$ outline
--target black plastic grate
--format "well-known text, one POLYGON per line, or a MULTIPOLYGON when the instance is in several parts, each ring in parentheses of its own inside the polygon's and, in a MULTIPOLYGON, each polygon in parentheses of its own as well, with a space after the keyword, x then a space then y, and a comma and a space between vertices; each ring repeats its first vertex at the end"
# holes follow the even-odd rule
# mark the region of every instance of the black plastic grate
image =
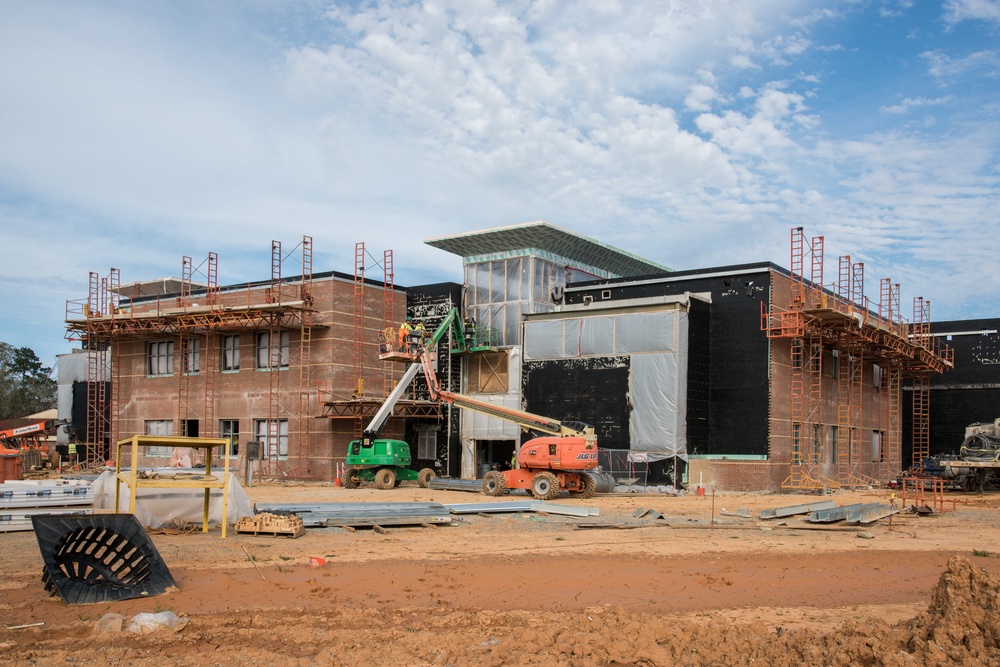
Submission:
POLYGON ((53 595, 57 593, 69 604, 85 604, 121 600, 162 594, 176 585, 168 569, 138 520, 131 513, 87 516, 32 516, 32 522, 44 563, 42 580, 46 591, 53 595))

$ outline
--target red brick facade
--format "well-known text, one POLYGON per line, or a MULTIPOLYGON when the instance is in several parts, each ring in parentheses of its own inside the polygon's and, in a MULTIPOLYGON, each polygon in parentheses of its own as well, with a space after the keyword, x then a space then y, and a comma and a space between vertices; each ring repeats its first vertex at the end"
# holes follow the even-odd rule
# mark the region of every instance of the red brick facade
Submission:
MULTIPOLYGON (((369 394, 381 396, 385 383, 393 384, 401 374, 401 366, 384 364, 378 360, 378 331, 384 327, 382 285, 365 285, 365 315, 361 329, 355 332, 355 281, 335 275, 312 280, 312 325, 307 347, 308 367, 303 367, 303 339, 298 306, 292 301, 281 329, 289 332, 281 370, 267 370, 266 353, 258 369, 258 335, 270 333, 270 329, 251 324, 236 326, 214 323, 206 316, 204 326, 197 326, 199 314, 194 316, 195 325, 187 327, 191 341, 197 340, 199 368, 193 373, 184 373, 178 327, 163 326, 159 330, 121 334, 115 341, 117 348, 113 353, 114 431, 119 439, 147 432, 153 421, 169 422, 171 433, 220 438, 223 419, 237 423, 240 457, 238 465, 242 466, 248 442, 255 438, 255 425, 275 411, 280 422, 287 422, 287 454, 271 458, 272 475, 331 481, 335 475, 335 464, 343 458, 356 426, 353 419, 322 419, 324 401, 350 399, 358 386, 355 352, 361 352, 364 384, 369 394), (223 345, 225 336, 239 336, 239 369, 223 370, 223 345), (157 352, 169 362, 169 373, 150 374, 150 355, 157 352), (151 347, 150 343, 172 343, 172 354, 165 356, 169 346, 151 347)), ((221 292, 221 309, 235 309, 269 301, 266 288, 228 288, 221 292)), ((135 319, 150 311, 169 314, 164 302, 136 301, 128 314, 135 319)), ((394 311, 386 320, 395 326, 405 318, 405 295, 398 291, 393 299, 394 311)), ((164 465, 167 459, 153 457, 139 462, 143 465, 164 465)), ((194 295, 189 310, 197 313, 199 296, 194 295)), ((296 285, 286 283, 281 291, 297 289, 296 285)))

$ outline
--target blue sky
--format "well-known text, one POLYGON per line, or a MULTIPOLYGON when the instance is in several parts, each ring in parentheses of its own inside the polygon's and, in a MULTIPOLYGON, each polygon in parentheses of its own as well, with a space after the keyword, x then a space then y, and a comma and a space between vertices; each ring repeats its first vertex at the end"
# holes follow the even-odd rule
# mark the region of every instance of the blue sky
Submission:
POLYGON ((307 234, 314 238, 314 271, 353 272, 355 242, 377 257, 393 249, 397 284, 461 280, 461 259, 422 244, 429 237, 543 219, 680 270, 768 260, 788 267, 790 227, 826 238, 826 281, 835 281, 840 254, 865 263, 866 293, 876 302, 881 277, 900 283, 904 314, 916 295, 931 300, 933 320, 1000 317, 1000 6, 999 0, 881 1, 755 0, 477 0, 336 2, 276 0, 0 1, 0 223, 6 252, 0 274, 0 341, 33 348, 46 365, 72 346, 63 337, 66 301, 86 298, 89 272, 120 271, 123 282, 180 275, 183 255, 199 264, 210 251, 218 253, 221 285, 269 277, 272 238, 290 250, 307 234))

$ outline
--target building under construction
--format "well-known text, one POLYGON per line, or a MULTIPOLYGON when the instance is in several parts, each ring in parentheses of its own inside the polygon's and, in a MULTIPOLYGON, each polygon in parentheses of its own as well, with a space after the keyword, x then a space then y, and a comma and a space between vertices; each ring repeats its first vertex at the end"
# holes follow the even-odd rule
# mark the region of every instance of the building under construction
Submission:
MULTIPOLYGON (((379 395, 395 382, 392 368, 378 363, 377 333, 405 318, 405 294, 394 287, 391 250, 375 262, 358 243, 354 275, 332 272, 312 273, 312 238, 304 237, 301 244, 287 254, 276 240, 272 245, 271 278, 261 281, 223 287, 218 284, 218 256, 213 253, 197 268, 189 257, 183 257, 181 279, 121 284, 119 272, 112 268, 106 277, 91 273, 88 298, 67 303, 68 337, 80 340, 88 358, 86 423, 76 425, 90 460, 103 460, 110 452, 109 444, 134 434, 229 437, 241 462, 249 457, 258 473, 266 477, 332 480, 347 443, 359 431, 369 398, 365 387, 379 395), (338 397, 355 406, 350 420, 319 420, 322 398, 338 397)), ((144 465, 165 465, 170 449, 146 448, 144 465)))
MULTIPOLYGON (((108 443, 136 433, 231 436, 240 457, 258 458, 262 476, 332 480, 347 449, 402 374, 402 366, 378 362, 378 345, 409 314, 425 319, 430 328, 455 306, 491 341, 480 354, 451 357, 443 345, 438 373, 445 386, 505 406, 595 426, 605 468, 620 476, 667 483, 713 483, 719 489, 766 490, 867 485, 889 481, 929 452, 929 381, 952 366, 951 351, 930 333, 929 303, 917 298, 909 320, 901 310, 898 284, 881 279, 877 301, 865 295, 864 266, 841 256, 836 280, 825 281, 822 236, 807 240, 801 229, 791 230, 790 270, 769 263, 675 271, 592 239, 541 222, 431 239, 427 243, 463 258, 464 282, 405 289, 394 285, 391 250, 375 262, 358 243, 353 274, 313 273, 311 238, 287 255, 274 242, 270 280, 220 288, 215 254, 198 267, 184 257, 180 280, 122 286, 114 268, 105 279, 92 274, 88 299, 68 304, 67 321, 71 337, 81 339, 89 360, 86 438, 93 459, 106 455, 108 443), (904 409, 914 425, 912 444, 903 442, 904 409), (290 257, 302 268, 284 277, 290 257), (904 384, 914 397, 909 408, 902 399, 904 384)), ((434 467, 442 474, 470 478, 509 458, 523 436, 515 426, 484 415, 459 414, 425 399, 417 385, 388 422, 386 436, 407 438, 416 454, 414 467, 434 467)), ((146 451, 150 463, 170 452, 146 451)))

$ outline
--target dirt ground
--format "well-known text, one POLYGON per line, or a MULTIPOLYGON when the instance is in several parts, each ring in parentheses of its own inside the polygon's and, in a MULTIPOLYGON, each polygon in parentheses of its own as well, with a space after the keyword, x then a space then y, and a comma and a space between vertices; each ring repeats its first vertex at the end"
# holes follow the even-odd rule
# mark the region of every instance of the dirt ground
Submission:
MULTIPOLYGON (((662 495, 600 495, 589 500, 557 499, 557 503, 598 507, 601 515, 584 519, 530 513, 462 515, 448 526, 369 529, 311 528, 297 539, 219 533, 153 534, 152 539, 180 589, 154 598, 71 606, 44 593, 40 577, 43 562, 33 533, 0 533, 0 611, 0 665, 174 665, 619 665, 1000 665, 1000 495, 948 494, 948 510, 921 516, 905 512, 871 527, 817 526, 798 518, 762 521, 758 511, 826 499, 842 504, 890 501, 890 490, 867 490, 815 495, 723 494, 677 497, 662 495), (190 620, 181 632, 94 634, 96 622, 107 612, 125 616, 170 610, 190 620), (635 518, 638 509, 655 509, 664 519, 635 518), (733 516, 740 509, 750 509, 752 520, 733 516), (604 522, 603 529, 577 525, 604 522)), ((475 494, 421 489, 407 484, 391 491, 282 483, 245 489, 255 503, 404 502, 474 503, 498 500, 475 494)))

